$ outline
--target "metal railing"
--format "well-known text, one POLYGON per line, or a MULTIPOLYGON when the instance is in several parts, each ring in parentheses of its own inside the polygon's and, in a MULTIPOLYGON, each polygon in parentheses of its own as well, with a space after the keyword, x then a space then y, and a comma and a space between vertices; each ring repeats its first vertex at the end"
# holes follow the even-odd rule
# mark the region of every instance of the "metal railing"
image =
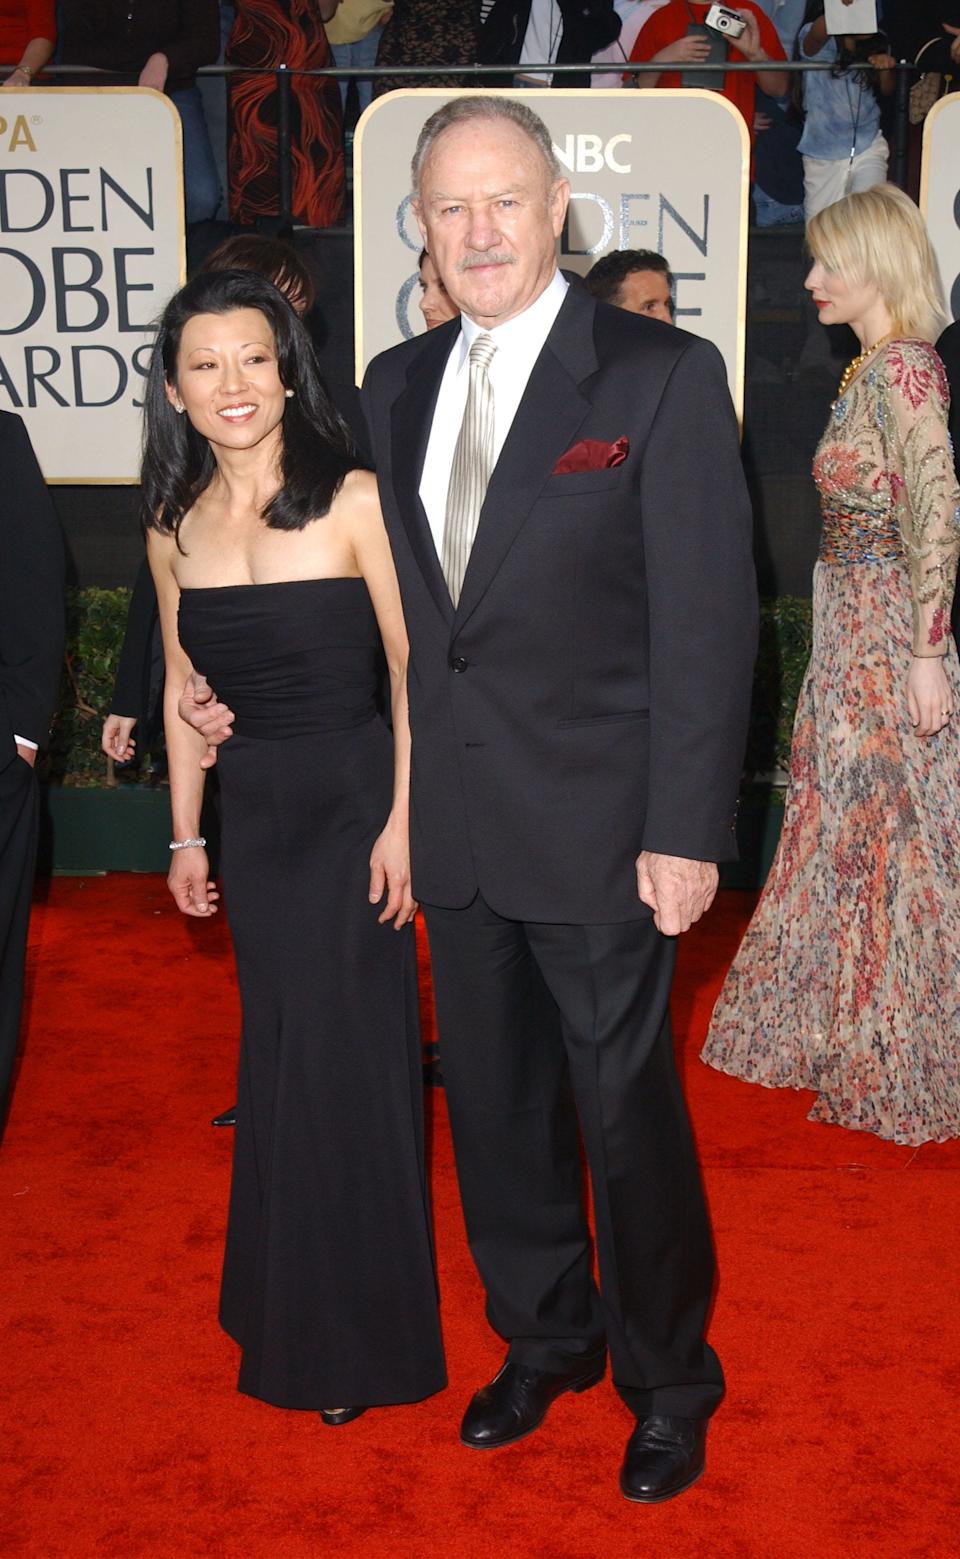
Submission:
MULTIPOLYGON (((292 226, 292 89, 295 76, 341 81, 390 79, 428 86, 435 81, 447 87, 452 76, 463 86, 481 86, 493 77, 502 89, 505 78, 517 73, 510 65, 450 64, 423 66, 407 65, 301 68, 280 64, 272 68, 225 65, 202 66, 196 73, 200 77, 274 76, 277 94, 277 133, 278 225, 281 230, 292 226)), ((683 69, 713 74, 778 72, 792 74, 834 70, 834 63, 815 60, 711 63, 679 62, 669 64, 623 62, 555 64, 523 64, 523 74, 547 74, 562 81, 564 77, 601 74, 636 77, 682 73, 683 69)), ((910 136, 909 105, 910 89, 920 73, 914 64, 902 60, 895 67, 894 119, 889 172, 890 181, 905 189, 907 183, 910 136)), ((46 67, 44 77, 110 78, 116 74, 81 65, 54 64, 46 67)), ((0 65, 0 73, 12 71, 14 65, 0 65)), ((857 65, 856 69, 870 72, 873 67, 857 65)))

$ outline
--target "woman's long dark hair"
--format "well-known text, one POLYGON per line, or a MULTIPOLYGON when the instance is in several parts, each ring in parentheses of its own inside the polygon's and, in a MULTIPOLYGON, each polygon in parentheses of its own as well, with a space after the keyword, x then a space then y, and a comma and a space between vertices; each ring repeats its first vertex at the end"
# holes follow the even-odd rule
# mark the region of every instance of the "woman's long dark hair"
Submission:
POLYGON ((239 309, 257 309, 265 316, 274 336, 281 384, 295 392, 286 403, 282 425, 281 487, 264 509, 263 518, 270 528, 295 531, 327 513, 347 473, 363 463, 348 429, 323 387, 309 337, 289 303, 269 280, 247 271, 200 272, 170 300, 161 318, 146 385, 141 492, 142 525, 179 537, 180 523, 209 484, 216 468, 208 440, 195 430, 186 416, 177 413, 167 398, 166 384, 176 385, 177 361, 183 329, 190 319, 201 314, 224 314, 239 309))

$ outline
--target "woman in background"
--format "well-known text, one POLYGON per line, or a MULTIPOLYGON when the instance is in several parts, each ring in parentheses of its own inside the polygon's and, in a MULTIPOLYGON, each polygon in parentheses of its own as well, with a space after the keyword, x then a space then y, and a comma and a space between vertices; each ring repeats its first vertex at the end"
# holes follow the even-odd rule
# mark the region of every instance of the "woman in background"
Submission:
POLYGON ((0 0, 0 62, 16 66, 0 85, 4 88, 21 89, 30 86, 37 75, 50 60, 54 52, 56 37, 55 0, 0 0))
POLYGON ((418 305, 428 331, 458 316, 459 311, 452 302, 433 261, 424 248, 420 254, 418 265, 420 297, 418 305))
POLYGON ((944 316, 938 269, 921 216, 907 196, 889 184, 847 196, 812 219, 807 236, 814 263, 806 282, 824 324, 849 324, 863 347, 844 374, 813 464, 823 515, 823 535, 814 577, 812 656, 799 699, 781 841, 761 899, 716 1005, 702 1059, 721 1070, 764 1086, 814 1089, 818 1096, 809 1116, 909 1144, 960 1136, 960 671, 949 621, 960 539, 960 497, 947 434, 948 393, 942 363, 931 345, 944 316))
MULTIPOLYGON (((334 14, 338 0, 236 0, 236 16, 225 54, 227 64, 250 67, 253 74, 231 76, 229 86, 230 135, 229 140, 230 214, 233 221, 247 226, 279 215, 278 92, 275 76, 255 73, 260 68, 319 68, 333 63, 323 24, 334 14)), ((291 79, 292 205, 296 223, 320 229, 334 225, 343 213, 344 173, 340 95, 335 79, 295 75, 291 79)))

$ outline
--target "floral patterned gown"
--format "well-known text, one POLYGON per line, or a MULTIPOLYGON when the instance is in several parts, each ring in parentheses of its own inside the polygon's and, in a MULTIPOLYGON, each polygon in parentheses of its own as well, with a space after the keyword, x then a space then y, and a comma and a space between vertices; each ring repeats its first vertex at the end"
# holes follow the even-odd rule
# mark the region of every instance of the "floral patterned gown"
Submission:
POLYGON ((764 892, 718 999, 702 1056, 714 1068, 766 1086, 814 1089, 818 1095, 809 1119, 865 1130, 906 1145, 960 1136, 960 670, 949 624, 960 532, 960 502, 946 426, 949 397, 941 361, 926 341, 895 339, 871 358, 836 403, 812 468, 821 499, 823 530, 813 592, 813 650, 798 704, 781 841, 764 892), (911 655, 943 655, 957 711, 937 736, 915 736, 907 711, 906 682, 911 655))

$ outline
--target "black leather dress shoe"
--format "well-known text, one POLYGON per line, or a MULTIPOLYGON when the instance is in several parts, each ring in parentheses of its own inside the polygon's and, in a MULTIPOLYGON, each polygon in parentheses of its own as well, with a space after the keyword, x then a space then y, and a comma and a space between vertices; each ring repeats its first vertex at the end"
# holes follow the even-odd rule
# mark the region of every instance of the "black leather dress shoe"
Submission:
POLYGON ((673 1498, 692 1486, 703 1473, 705 1466, 705 1443, 708 1420, 662 1415, 653 1415, 639 1419, 628 1443, 620 1477, 621 1491, 628 1500, 644 1503, 657 1503, 673 1498))
POLYGON ((597 1384, 603 1378, 606 1358, 596 1356, 588 1361, 580 1359, 564 1373, 552 1373, 508 1361, 491 1383, 475 1394, 465 1414, 460 1431, 461 1443, 474 1448, 494 1448, 512 1443, 531 1433, 542 1423, 551 1404, 565 1392, 582 1392, 597 1384))
POLYGON ((368 1410, 364 1407, 347 1407, 335 1409, 319 1409, 319 1415, 324 1424, 335 1427, 348 1423, 360 1417, 368 1410))
POLYGON ((236 1124, 236 1116, 237 1106, 235 1105, 212 1119, 211 1125, 215 1127, 234 1127, 236 1124))

